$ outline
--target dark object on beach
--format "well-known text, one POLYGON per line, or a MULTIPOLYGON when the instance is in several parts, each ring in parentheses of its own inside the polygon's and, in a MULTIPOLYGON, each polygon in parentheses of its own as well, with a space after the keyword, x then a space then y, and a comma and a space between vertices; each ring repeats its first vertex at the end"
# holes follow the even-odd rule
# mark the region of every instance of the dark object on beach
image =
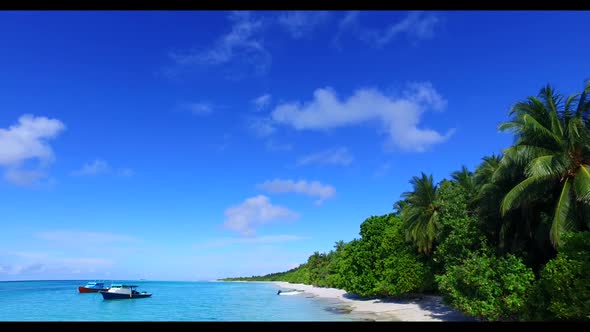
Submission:
POLYGON ((278 290, 277 295, 280 295, 281 291, 282 290, 278 290))

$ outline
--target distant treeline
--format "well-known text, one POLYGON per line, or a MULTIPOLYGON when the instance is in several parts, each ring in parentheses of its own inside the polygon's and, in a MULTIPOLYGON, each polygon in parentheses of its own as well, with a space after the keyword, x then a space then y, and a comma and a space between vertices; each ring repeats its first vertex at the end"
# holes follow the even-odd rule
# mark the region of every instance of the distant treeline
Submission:
POLYGON ((484 156, 479 166, 472 172, 464 166, 439 183, 434 183, 431 175, 422 174, 410 180, 414 190, 404 193, 393 206, 392 214, 367 218, 360 226, 360 237, 349 242, 338 241, 329 253, 314 252, 305 263, 289 271, 260 276, 222 279, 250 281, 283 281, 338 288, 363 296, 401 296, 414 293, 431 293, 443 295, 447 303, 467 314, 488 320, 503 320, 590 319, 590 189, 590 81, 581 92, 564 98, 547 85, 537 95, 516 103, 509 113, 510 120, 500 125, 499 130, 514 132, 514 143, 499 155, 484 156))

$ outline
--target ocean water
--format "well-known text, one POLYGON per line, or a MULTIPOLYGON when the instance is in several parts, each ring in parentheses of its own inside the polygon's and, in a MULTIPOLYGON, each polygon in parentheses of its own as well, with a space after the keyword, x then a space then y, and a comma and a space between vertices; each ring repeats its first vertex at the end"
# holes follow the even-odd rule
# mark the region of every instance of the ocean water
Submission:
POLYGON ((20 281, 0 282, 0 321, 195 321, 341 321, 360 320, 352 314, 337 313, 339 304, 334 300, 314 298, 307 294, 288 296, 277 296, 277 285, 266 283, 201 282, 124 281, 116 280, 112 283, 130 283, 138 286, 137 290, 153 293, 151 298, 116 300, 103 300, 102 295, 98 293, 79 294, 77 289, 78 285, 85 285, 88 280, 68 281, 20 281))

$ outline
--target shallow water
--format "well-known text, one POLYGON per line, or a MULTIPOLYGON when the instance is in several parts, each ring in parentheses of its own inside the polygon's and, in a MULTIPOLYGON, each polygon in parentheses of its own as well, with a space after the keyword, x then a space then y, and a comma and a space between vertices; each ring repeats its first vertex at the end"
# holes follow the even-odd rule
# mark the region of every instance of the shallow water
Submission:
MULTIPOLYGON (((0 321, 343 321, 358 320, 359 318, 333 309, 339 305, 337 301, 312 297, 305 294, 293 296, 276 296, 277 289, 275 285, 266 283, 196 282, 133 281, 129 283, 139 286, 137 290, 154 293, 150 298, 124 300, 103 300, 102 295, 96 293, 80 294, 76 288, 80 285, 85 285, 87 281, 22 281, 0 282, 0 321)), ((113 283, 121 283, 126 281, 114 280, 113 283)))

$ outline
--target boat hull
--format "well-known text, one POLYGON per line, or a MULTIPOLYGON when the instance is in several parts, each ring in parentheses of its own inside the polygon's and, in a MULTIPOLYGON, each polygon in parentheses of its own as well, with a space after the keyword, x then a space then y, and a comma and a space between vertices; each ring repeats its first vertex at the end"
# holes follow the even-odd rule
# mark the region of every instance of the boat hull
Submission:
POLYGON ((78 289, 79 293, 95 293, 103 291, 108 291, 108 288, 103 289, 93 288, 88 288, 81 286, 79 286, 78 289))
POLYGON ((277 295, 286 296, 287 296, 303 294, 303 291, 284 291, 286 292, 282 292, 277 295))
POLYGON ((104 300, 123 299, 127 299, 144 298, 149 297, 153 294, 149 293, 143 293, 131 294, 111 293, 103 291, 99 292, 102 294, 104 300))

